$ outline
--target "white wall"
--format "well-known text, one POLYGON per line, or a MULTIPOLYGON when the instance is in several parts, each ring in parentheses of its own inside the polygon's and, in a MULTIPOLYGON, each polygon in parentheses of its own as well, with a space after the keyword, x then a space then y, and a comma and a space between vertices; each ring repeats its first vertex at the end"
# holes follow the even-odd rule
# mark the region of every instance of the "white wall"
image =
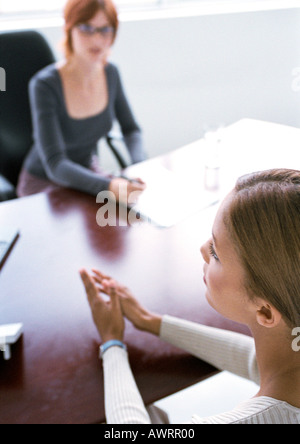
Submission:
MULTIPOLYGON (((122 22, 119 35, 112 54, 112 59, 120 68, 129 98, 139 122, 144 131, 146 146, 151 157, 177 148, 202 136, 204 127, 208 125, 229 124, 245 117, 261 119, 300 127, 300 93, 292 89, 293 69, 300 66, 300 9, 286 10, 150 20, 122 22)), ((60 29, 41 29, 56 50, 61 37, 60 29)))

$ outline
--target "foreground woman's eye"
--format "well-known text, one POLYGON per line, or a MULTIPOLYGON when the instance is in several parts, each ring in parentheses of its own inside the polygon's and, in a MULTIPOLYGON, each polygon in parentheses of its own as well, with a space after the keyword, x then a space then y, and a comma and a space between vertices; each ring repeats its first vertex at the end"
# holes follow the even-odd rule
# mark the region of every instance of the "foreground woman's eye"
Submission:
POLYGON ((213 242, 212 241, 209 245, 209 252, 212 257, 217 261, 219 261, 219 259, 214 248, 213 242))

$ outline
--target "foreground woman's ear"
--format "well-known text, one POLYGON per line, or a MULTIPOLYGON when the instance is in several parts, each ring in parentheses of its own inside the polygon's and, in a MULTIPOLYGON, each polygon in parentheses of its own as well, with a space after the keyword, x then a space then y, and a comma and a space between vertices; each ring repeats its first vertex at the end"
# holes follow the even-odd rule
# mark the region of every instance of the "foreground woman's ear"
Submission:
POLYGON ((274 307, 272 305, 265 301, 261 301, 260 307, 257 309, 256 314, 256 319, 258 324, 264 327, 269 328, 273 328, 277 326, 280 322, 282 318, 282 317, 281 313, 274 307))

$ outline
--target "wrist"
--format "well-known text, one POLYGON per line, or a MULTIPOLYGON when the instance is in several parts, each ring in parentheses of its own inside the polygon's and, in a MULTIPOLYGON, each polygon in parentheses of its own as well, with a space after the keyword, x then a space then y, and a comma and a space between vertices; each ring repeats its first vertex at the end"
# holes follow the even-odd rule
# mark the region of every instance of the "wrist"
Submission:
POLYGON ((104 353, 108 350, 113 347, 117 347, 121 348, 126 351, 127 351, 127 347, 122 341, 113 339, 102 344, 99 349, 99 357, 102 358, 103 358, 104 353))
POLYGON ((124 335, 118 335, 114 334, 116 335, 100 335, 101 337, 102 344, 104 344, 110 341, 118 341, 123 342, 124 338, 124 335))
POLYGON ((162 316, 156 314, 150 313, 148 313, 148 314, 144 316, 144 320, 143 324, 144 326, 143 330, 147 332, 151 333, 157 336, 161 335, 160 334, 162 320, 162 316))

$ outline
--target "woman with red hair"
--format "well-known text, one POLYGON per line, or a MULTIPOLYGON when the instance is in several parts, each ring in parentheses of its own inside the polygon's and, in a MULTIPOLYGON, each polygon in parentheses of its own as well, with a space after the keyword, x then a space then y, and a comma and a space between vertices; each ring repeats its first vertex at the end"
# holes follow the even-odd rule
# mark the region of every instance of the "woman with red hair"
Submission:
POLYGON ((141 131, 134 117, 124 91, 117 67, 107 61, 118 30, 118 18, 116 9, 111 0, 69 0, 64 9, 65 27, 65 60, 47 67, 35 75, 31 81, 29 88, 32 113, 34 143, 25 161, 18 185, 18 196, 30 195, 37 192, 49 190, 58 186, 76 189, 95 196, 100 192, 106 190, 112 191, 118 200, 122 185, 126 186, 128 194, 134 191, 141 191, 145 188, 142 182, 128 182, 124 179, 110 176, 93 167, 93 160, 96 154, 98 141, 109 133, 115 120, 119 123, 133 164, 145 160, 142 142, 141 131))

